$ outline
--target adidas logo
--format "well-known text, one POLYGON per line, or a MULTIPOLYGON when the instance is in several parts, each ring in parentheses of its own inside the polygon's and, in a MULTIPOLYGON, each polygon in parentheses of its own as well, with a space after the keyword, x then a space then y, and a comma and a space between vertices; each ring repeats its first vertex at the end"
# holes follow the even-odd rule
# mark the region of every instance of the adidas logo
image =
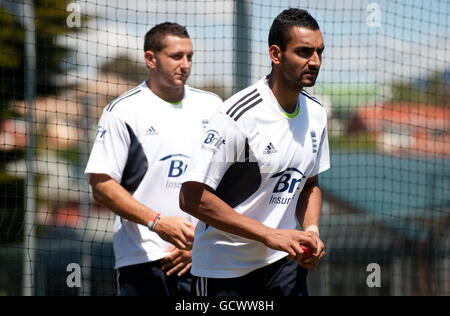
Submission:
POLYGON ((152 125, 147 131, 145 134, 146 136, 149 135, 158 135, 158 133, 152 125))
POLYGON ((271 143, 269 143, 269 144, 264 151, 263 154, 268 154, 277 153, 277 150, 276 150, 274 145, 271 143))

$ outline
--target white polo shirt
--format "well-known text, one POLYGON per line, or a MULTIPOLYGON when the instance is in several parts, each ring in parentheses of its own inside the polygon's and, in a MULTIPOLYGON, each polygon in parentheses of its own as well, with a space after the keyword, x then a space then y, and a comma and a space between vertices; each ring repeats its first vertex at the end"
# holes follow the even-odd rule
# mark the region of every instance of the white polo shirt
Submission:
MULTIPOLYGON (((232 96, 211 119, 198 149, 194 154, 184 180, 205 183, 216 191, 217 195, 239 213, 256 220, 272 228, 289 229, 296 229, 295 210, 298 198, 307 179, 329 168, 330 164, 327 131, 327 116, 325 110, 314 97, 303 91, 299 95, 297 107, 293 114, 285 113, 277 101, 264 78, 253 85, 232 96)), ((264 244, 228 233, 199 222, 195 232, 192 273, 197 276, 217 278, 227 278, 238 277, 285 257, 287 253, 267 248, 264 244)))
MULTIPOLYGON (((179 194, 182 176, 189 164, 194 146, 201 140, 203 130, 212 115, 222 103, 221 99, 215 94, 191 88, 186 85, 183 100, 178 104, 169 103, 154 95, 145 82, 113 101, 105 108, 99 123, 95 140, 85 172, 87 174, 107 174, 124 187, 138 201, 165 216, 180 216, 196 224, 198 221, 179 209, 179 194)), ((115 268, 158 260, 168 255, 165 251, 170 245, 146 227, 116 216, 114 223, 114 232, 113 241, 116 260, 115 268)))

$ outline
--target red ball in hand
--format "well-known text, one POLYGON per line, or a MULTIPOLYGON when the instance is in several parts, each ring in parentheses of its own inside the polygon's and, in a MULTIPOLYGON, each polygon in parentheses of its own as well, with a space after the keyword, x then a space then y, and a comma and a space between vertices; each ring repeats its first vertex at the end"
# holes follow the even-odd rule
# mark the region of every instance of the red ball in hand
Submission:
POLYGON ((303 251, 303 258, 306 259, 312 256, 313 254, 313 253, 312 249, 308 246, 300 244, 300 246, 303 251))

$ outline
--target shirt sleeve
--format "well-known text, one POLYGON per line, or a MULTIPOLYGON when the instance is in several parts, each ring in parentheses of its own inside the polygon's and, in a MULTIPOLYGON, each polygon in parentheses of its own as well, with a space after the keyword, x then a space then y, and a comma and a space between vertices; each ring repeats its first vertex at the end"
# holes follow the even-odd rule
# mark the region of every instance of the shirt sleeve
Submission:
POLYGON ((104 111, 98 125, 95 139, 85 171, 85 176, 90 176, 90 174, 106 174, 119 183, 121 183, 122 174, 126 164, 130 145, 130 136, 125 123, 119 118, 108 111, 104 111))
POLYGON ((191 181, 203 183, 215 190, 219 184, 223 176, 229 167, 234 163, 243 160, 245 148, 245 138, 239 129, 231 118, 225 114, 219 111, 214 114, 206 128, 199 146, 195 150, 183 180, 185 182, 191 181))
POLYGON ((311 174, 311 178, 312 177, 320 173, 325 171, 330 168, 330 160, 329 147, 327 130, 327 126, 325 126, 324 130, 321 137, 320 145, 318 151, 314 168, 311 174))

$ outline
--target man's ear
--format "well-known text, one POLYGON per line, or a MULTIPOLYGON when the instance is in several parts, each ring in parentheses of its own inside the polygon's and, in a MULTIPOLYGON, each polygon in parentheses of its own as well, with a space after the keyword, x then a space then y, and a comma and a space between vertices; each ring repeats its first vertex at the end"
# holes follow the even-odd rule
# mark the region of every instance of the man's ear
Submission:
POLYGON ((269 47, 269 55, 271 59, 273 65, 277 65, 281 63, 282 57, 282 52, 279 46, 275 45, 273 45, 269 47))
POLYGON ((154 52, 149 50, 150 51, 146 51, 144 55, 147 67, 151 69, 157 68, 156 67, 156 54, 154 52))

